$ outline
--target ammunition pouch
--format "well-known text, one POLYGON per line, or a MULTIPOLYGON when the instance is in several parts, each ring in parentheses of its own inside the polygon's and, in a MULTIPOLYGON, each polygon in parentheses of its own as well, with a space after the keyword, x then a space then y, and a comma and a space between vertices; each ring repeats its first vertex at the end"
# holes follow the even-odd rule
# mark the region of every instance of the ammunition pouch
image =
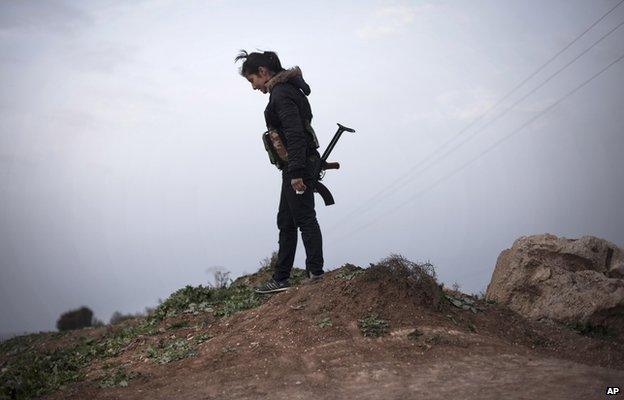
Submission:
MULTIPOLYGON (((262 133, 262 140, 269 157, 269 161, 279 169, 282 170, 288 161, 288 155, 286 147, 282 138, 277 130, 272 128, 262 133)), ((303 125, 305 130, 309 136, 311 143, 310 147, 315 149, 319 148, 319 143, 314 130, 311 125, 310 121, 305 120, 303 125)))
POLYGON ((288 156, 286 148, 277 131, 273 129, 270 129, 262 134, 262 138, 264 145, 265 149, 267 152, 271 163, 279 169, 283 169, 285 165, 288 161, 288 156))

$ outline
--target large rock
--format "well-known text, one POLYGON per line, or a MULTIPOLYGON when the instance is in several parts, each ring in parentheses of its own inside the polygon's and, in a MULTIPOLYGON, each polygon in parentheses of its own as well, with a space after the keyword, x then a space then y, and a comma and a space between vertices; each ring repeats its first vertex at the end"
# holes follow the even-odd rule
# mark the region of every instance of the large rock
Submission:
POLYGON ((533 319, 548 319, 564 322, 575 322, 605 325, 624 333, 624 251, 614 244, 602 239, 591 236, 585 236, 578 239, 559 238, 549 234, 524 236, 516 240, 511 248, 501 252, 486 292, 486 297, 506 305, 520 314, 533 319))

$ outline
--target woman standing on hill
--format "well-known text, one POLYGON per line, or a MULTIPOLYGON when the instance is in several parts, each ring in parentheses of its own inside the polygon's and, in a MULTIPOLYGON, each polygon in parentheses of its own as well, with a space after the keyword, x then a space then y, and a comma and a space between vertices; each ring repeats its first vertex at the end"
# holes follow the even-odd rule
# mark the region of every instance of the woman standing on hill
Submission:
POLYGON ((240 72, 251 84, 253 90, 260 90, 263 94, 270 93, 268 104, 264 112, 267 130, 276 130, 287 152, 287 161, 281 165, 282 173, 281 193, 277 221, 279 232, 279 244, 278 257, 272 278, 255 289, 259 293, 269 293, 287 290, 290 286, 289 280, 294 261, 297 242, 297 228, 300 229, 306 253, 306 268, 310 281, 320 279, 323 275, 322 235, 315 213, 314 190, 318 176, 315 176, 315 168, 320 159, 316 137, 311 126, 312 112, 307 97, 310 93, 310 86, 304 81, 300 68, 296 67, 286 70, 282 66, 276 53, 270 51, 246 53, 243 49, 234 60, 244 59, 240 72))

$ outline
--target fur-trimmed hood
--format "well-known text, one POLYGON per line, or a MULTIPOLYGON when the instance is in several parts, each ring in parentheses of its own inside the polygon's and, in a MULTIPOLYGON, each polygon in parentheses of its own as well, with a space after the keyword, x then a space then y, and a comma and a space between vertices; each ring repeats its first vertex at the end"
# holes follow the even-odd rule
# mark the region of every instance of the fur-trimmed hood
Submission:
POLYGON ((278 73, 266 83, 266 87, 269 92, 271 92, 274 86, 279 83, 288 82, 292 84, 301 90, 306 96, 310 95, 311 91, 310 86, 304 81, 301 70, 297 65, 295 67, 282 71, 278 73))

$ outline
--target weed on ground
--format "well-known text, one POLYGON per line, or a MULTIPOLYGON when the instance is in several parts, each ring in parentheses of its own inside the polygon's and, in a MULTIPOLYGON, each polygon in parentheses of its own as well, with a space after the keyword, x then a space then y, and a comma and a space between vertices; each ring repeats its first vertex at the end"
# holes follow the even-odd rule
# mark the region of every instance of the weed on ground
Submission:
POLYGON ((321 327, 319 328, 330 327, 332 326, 332 322, 330 317, 326 317, 316 321, 316 326, 321 327))
POLYGON ((104 375, 100 379, 97 385, 101 388, 114 387, 127 387, 130 380, 135 379, 141 375, 140 373, 136 372, 129 372, 124 368, 120 366, 114 367, 109 366, 105 364, 105 371, 104 375))
POLYGON ((362 319, 358 320, 358 326, 364 337, 377 337, 382 336, 388 333, 389 326, 387 321, 381 319, 375 314, 371 314, 362 319))
POLYGON ((406 292, 420 299, 421 304, 434 309, 439 309, 444 295, 441 284, 437 282, 435 270, 432 264, 428 262, 424 263, 418 263, 408 260, 400 255, 394 254, 372 265, 363 272, 362 279, 370 282, 379 281, 391 281, 398 285, 402 286, 406 292))
POLYGON ((363 269, 357 266, 350 264, 345 264, 344 266, 340 268, 339 272, 336 274, 337 278, 347 280, 351 280, 355 277, 363 273, 364 271, 363 269))
MULTIPOLYGON (((28 399, 40 396, 62 388, 66 385, 84 379, 84 367, 89 364, 93 357, 92 346, 87 345, 83 342, 75 346, 43 351, 37 351, 30 349, 20 352, 0 366, 0 399, 28 399)), ((18 343, 17 347, 22 348, 18 343)))
POLYGON ((606 340, 615 338, 617 335, 615 331, 611 328, 607 326, 601 325, 596 325, 589 322, 581 323, 583 322, 572 322, 567 324, 568 327, 573 330, 582 335, 600 339, 606 339, 606 340))
POLYGON ((156 346, 150 345, 146 350, 146 356, 160 364, 164 364, 186 358, 191 356, 195 356, 197 353, 196 341, 192 341, 182 338, 171 338, 173 339, 160 340, 156 346))
POLYGON ((196 287, 188 285, 187 286, 175 292, 155 309, 151 317, 152 320, 159 320, 181 314, 198 314, 201 312, 214 312, 215 316, 228 316, 235 312, 242 310, 259 306, 261 303, 261 298, 255 293, 251 287, 245 285, 241 285, 218 288, 209 287, 200 285, 196 287))
MULTIPOLYGON (((247 286, 216 288, 200 286, 196 287, 188 286, 177 291, 157 307, 151 315, 137 322, 123 323, 108 326, 102 337, 80 337, 73 344, 51 350, 44 350, 37 348, 37 344, 62 337, 68 333, 47 333, 28 335, 12 338, 0 343, 0 353, 7 357, 0 367, 0 400, 9 399, 27 399, 44 395, 85 379, 86 368, 96 359, 105 359, 117 356, 136 344, 139 338, 156 335, 166 330, 175 330, 188 327, 188 322, 184 321, 173 322, 164 329, 157 329, 160 320, 181 314, 195 314, 212 311, 216 317, 226 317, 236 312, 261 305, 262 300, 247 286)), ((198 344, 213 337, 207 334, 201 334, 190 340, 180 339, 161 341, 155 346, 150 346, 147 351, 148 357, 159 363, 166 363, 195 355, 198 344)), ((122 371, 114 371, 100 381, 99 385, 112 386, 122 386, 129 380, 135 378, 133 374, 122 371)))

